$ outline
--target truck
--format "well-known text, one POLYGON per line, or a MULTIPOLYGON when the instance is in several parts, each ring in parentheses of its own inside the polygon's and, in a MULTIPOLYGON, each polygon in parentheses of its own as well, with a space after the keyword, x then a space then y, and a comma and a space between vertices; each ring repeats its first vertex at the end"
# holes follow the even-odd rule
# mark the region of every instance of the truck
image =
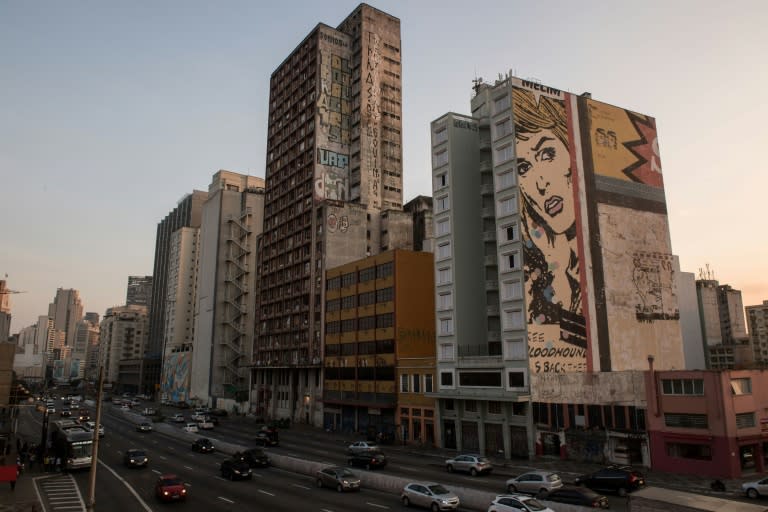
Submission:
POLYGON ((51 423, 51 443, 54 456, 60 458, 64 470, 73 470, 91 468, 92 462, 93 434, 84 426, 73 420, 58 420, 51 423))

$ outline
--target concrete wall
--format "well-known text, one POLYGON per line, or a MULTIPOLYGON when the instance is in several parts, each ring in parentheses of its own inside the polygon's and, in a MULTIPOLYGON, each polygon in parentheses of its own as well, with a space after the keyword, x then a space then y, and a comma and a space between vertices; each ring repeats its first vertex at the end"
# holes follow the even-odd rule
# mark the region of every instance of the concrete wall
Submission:
POLYGON ((604 372, 561 374, 531 374, 532 401, 537 402, 586 404, 633 405, 640 407, 646 407, 646 385, 644 372, 638 371, 625 371, 623 372, 604 372))

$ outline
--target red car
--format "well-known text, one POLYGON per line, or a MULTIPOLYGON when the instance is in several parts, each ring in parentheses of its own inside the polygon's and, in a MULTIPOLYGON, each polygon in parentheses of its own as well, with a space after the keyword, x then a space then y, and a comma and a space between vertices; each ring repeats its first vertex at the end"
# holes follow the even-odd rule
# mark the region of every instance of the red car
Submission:
POLYGON ((181 479, 176 474, 165 474, 160 475, 155 485, 155 490, 156 498, 161 501, 181 501, 186 499, 187 495, 187 490, 181 479))

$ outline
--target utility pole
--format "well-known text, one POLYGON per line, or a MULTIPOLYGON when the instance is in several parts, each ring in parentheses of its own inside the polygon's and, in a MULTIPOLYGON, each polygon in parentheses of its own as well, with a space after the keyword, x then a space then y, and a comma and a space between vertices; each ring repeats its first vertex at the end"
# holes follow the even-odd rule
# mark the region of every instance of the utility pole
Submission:
POLYGON ((89 492, 87 506, 87 512, 93 512, 95 509, 95 500, 96 478, 98 458, 99 431, 101 426, 100 422, 101 418, 102 396, 103 384, 103 366, 99 367, 99 376, 96 400, 96 409, 95 426, 93 432, 92 465, 90 469, 89 482, 89 492))

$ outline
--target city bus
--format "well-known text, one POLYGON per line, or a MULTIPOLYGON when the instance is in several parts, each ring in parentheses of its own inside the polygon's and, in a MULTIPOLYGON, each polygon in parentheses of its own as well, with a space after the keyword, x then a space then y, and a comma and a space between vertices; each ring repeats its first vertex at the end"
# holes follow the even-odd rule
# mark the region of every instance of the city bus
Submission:
POLYGON ((93 433, 83 426, 72 420, 60 420, 52 422, 51 442, 54 457, 60 458, 63 470, 75 470, 79 469, 90 468, 92 464, 93 433))

